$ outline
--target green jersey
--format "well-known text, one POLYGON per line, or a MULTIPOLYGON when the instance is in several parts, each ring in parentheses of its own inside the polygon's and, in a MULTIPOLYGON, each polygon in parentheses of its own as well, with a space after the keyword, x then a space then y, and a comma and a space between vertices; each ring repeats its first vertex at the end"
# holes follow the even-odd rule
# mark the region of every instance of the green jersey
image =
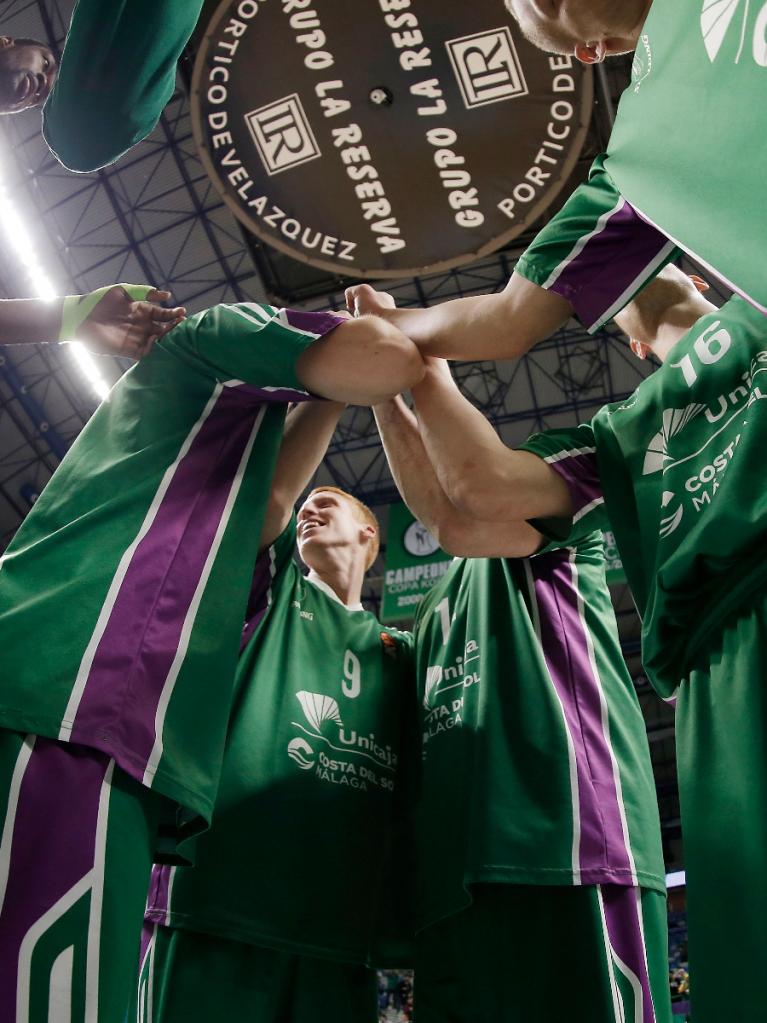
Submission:
POLYGON ((657 806, 644 723, 633 686, 622 660, 614 616, 604 578, 604 554, 600 535, 587 532, 570 547, 548 549, 529 559, 458 559, 418 608, 414 632, 423 746, 421 789, 416 825, 418 854, 417 923, 421 929, 469 904, 468 885, 485 882, 530 885, 639 885, 664 891, 664 873, 657 806))
POLYGON ((396 958, 400 948, 387 948, 381 931, 392 928, 400 905, 408 907, 407 877, 394 880, 390 850, 400 832, 402 748, 409 717, 415 723, 410 635, 382 625, 360 605, 347 608, 313 572, 305 578, 291 557, 295 542, 294 524, 259 558, 246 635, 253 633, 239 663, 237 704, 229 733, 213 828, 198 839, 194 867, 157 868, 147 913, 152 921, 309 955, 362 963, 396 958), (261 621, 266 594, 270 605, 261 621))
POLYGON ((299 313, 252 304, 215 307, 189 319, 165 337, 148 356, 125 375, 86 425, 0 561, 0 646, 4 656, 0 727, 87 745, 106 752, 133 778, 209 818, 217 785, 232 695, 241 623, 244 619, 265 503, 281 438, 286 401, 308 399, 296 376, 294 362, 313 340, 344 321, 332 315, 299 313))
POLYGON ((176 87, 176 65, 192 33, 203 5, 201 0, 78 0, 73 10, 56 82, 43 109, 43 134, 50 148, 65 166, 78 171, 91 171, 117 160, 123 152, 150 134, 176 87))
POLYGON ((663 365, 626 400, 603 407, 589 424, 566 430, 551 431, 531 438, 523 447, 543 457, 569 486, 576 520, 598 524, 606 509, 643 624, 643 657, 648 676, 663 697, 671 697, 691 667, 696 651, 736 605, 762 586, 767 566, 767 495, 760 466, 767 439, 767 388, 767 320, 754 308, 736 296, 721 309, 701 318, 672 349, 663 365))
POLYGON ((767 313, 767 283, 763 269, 764 241, 767 236, 767 204, 764 200, 764 168, 767 163, 767 4, 760 0, 654 0, 636 47, 631 84, 623 94, 608 148, 606 169, 622 194, 645 221, 651 222, 734 289, 767 313))
POLYGON ((767 4, 736 0, 654 0, 636 49, 631 86, 623 93, 607 152, 595 161, 590 176, 536 237, 517 264, 516 271, 529 280, 566 298, 588 330, 595 330, 614 315, 682 248, 762 311, 767 314, 767 285, 762 268, 762 245, 767 233, 767 205, 763 200, 762 174, 767 158, 767 4))

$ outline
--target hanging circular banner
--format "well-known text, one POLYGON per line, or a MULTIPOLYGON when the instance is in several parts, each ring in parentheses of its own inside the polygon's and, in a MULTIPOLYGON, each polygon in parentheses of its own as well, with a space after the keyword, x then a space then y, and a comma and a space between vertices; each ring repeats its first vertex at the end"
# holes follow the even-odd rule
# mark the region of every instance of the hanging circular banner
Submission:
POLYGON ((591 73, 569 57, 545 55, 526 42, 498 0, 453 4, 431 0, 224 0, 213 16, 201 42, 193 77, 192 114, 194 133, 207 171, 235 215, 259 238, 303 262, 347 276, 402 277, 442 270, 471 261, 504 245, 540 215, 565 184, 583 145, 593 101, 591 73))

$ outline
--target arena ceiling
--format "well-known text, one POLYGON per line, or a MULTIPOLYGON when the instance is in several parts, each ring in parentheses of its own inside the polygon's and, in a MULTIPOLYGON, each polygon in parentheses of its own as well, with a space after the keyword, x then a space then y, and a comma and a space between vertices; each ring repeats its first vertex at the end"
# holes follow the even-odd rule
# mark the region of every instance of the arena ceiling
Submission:
MULTIPOLYGON (((192 134, 187 91, 193 57, 191 52, 182 64, 177 90, 154 133, 111 169, 81 176, 65 171, 50 154, 41 137, 39 111, 3 118, 0 124, 0 212, 8 201, 26 224, 39 265, 19 258, 0 228, 0 288, 5 298, 38 295, 40 266, 60 293, 79 293, 116 281, 150 281, 173 291, 175 301, 195 311, 222 301, 281 299, 315 308, 342 306, 344 281, 325 272, 308 271, 245 232, 214 189, 201 163, 192 134)), ((648 369, 632 358, 620 332, 611 327, 591 338, 574 322, 517 363, 461 363, 455 368, 462 387, 512 445, 536 430, 584 421, 602 404, 631 393, 648 369)), ((0 551, 4 547, 97 404, 93 391, 66 349, 51 345, 6 349, 0 357, 0 551)), ((456 297, 501 290, 527 241, 585 175, 593 157, 606 146, 617 98, 628 80, 628 58, 615 60, 596 78, 594 109, 586 143, 568 185, 542 218, 507 248, 476 263, 430 276, 386 283, 401 305, 427 305, 456 297)), ((343 486, 380 510, 385 525, 386 505, 397 498, 368 410, 354 408, 346 414, 317 480, 343 486)), ((613 590, 626 656, 634 675, 647 720, 662 805, 669 862, 678 860, 678 814, 673 763, 673 717, 643 682, 638 655, 640 626, 625 586, 613 590)), ((46 40, 57 54, 61 49, 73 4, 64 0, 5 0, 0 5, 0 32, 46 40)), ((127 367, 114 359, 101 360, 102 374, 112 383, 127 367)), ((374 579, 367 597, 375 603, 377 586, 374 579)))

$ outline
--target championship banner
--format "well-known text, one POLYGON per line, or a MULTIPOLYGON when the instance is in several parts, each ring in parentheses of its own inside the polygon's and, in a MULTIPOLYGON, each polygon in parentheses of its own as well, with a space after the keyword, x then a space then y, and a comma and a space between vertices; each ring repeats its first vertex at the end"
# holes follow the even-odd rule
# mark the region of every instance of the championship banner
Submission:
POLYGON ((549 206, 571 174, 585 139, 593 100, 591 72, 571 57, 546 55, 527 42, 499 0, 454 3, 432 0, 222 0, 200 42, 192 86, 192 127, 205 169, 233 213, 258 238, 304 263, 348 277, 396 278, 447 270, 497 250, 519 234, 549 206))
POLYGON ((452 561, 452 557, 441 550, 431 533, 414 517, 403 503, 390 505, 384 580, 380 618, 385 623, 411 621, 420 602, 446 572, 452 561))
POLYGON ((607 583, 620 584, 625 584, 627 581, 624 568, 616 543, 613 531, 603 531, 605 559, 606 579, 607 583))

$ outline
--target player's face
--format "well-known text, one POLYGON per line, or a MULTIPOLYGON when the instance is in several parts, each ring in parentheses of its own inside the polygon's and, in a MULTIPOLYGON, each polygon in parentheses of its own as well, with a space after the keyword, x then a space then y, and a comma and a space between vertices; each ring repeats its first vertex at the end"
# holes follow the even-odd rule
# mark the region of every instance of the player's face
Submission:
POLYGON ((326 551, 331 548, 347 547, 365 549, 367 543, 364 532, 365 526, 355 515, 353 505, 341 495, 333 492, 320 491, 311 496, 302 506, 297 515, 297 538, 299 553, 303 561, 311 567, 313 552, 326 551))
POLYGON ((43 104, 50 92, 56 79, 57 67, 54 55, 47 47, 37 43, 18 43, 10 36, 0 36, 0 113, 14 113, 43 104))
POLYGON ((627 52, 634 49, 652 0, 510 0, 509 6, 523 33, 534 45, 547 52, 573 54, 578 46, 591 45, 599 47, 602 54, 627 52))

